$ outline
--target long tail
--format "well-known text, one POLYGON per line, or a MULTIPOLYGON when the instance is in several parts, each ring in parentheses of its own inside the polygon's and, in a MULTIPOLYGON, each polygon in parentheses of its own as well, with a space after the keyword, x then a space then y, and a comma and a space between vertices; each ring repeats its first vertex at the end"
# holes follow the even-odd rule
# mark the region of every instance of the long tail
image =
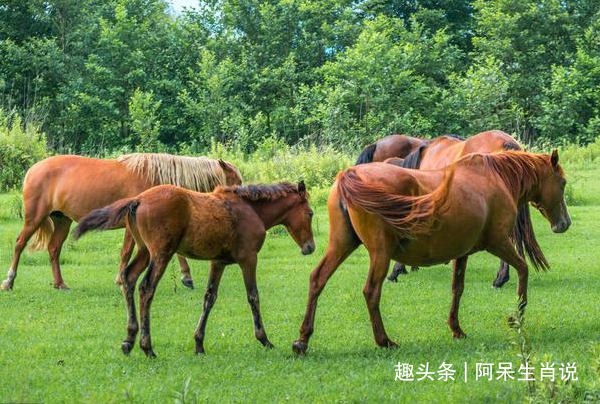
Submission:
POLYGON ((97 230, 109 230, 124 227, 124 219, 127 214, 134 216, 137 208, 140 202, 135 198, 126 198, 128 199, 123 199, 103 208, 95 210, 91 212, 83 218, 75 228, 73 232, 73 237, 76 241, 87 232, 97 230))
POLYGON ((373 159, 375 151, 377 147, 377 143, 372 143, 365 147, 362 151, 358 157, 356 162, 355 165, 365 164, 368 163, 373 162, 373 159))
POLYGON ((47 217, 36 231, 33 236, 30 243, 27 244, 27 249, 31 251, 39 251, 46 250, 54 231, 54 223, 50 217, 47 217))
POLYGON ((402 167, 406 168, 415 169, 419 169, 421 163, 422 157, 422 153, 429 144, 423 144, 416 149, 407 156, 404 160, 402 167))
POLYGON ((530 214, 530 206, 527 204, 520 207, 517 214, 516 223, 513 232, 513 237, 518 253, 525 259, 525 252, 535 269, 538 270, 547 271, 550 267, 539 245, 535 236, 530 214))
POLYGON ((455 170, 451 169, 449 174, 438 188, 431 193, 419 196, 409 196, 390 193, 378 184, 367 183, 362 180, 353 168, 341 172, 338 176, 338 193, 343 204, 352 207, 358 207, 370 213, 378 215, 397 230, 399 236, 403 238, 413 238, 416 233, 426 233, 431 231, 434 223, 434 213, 442 207, 446 199, 455 170))

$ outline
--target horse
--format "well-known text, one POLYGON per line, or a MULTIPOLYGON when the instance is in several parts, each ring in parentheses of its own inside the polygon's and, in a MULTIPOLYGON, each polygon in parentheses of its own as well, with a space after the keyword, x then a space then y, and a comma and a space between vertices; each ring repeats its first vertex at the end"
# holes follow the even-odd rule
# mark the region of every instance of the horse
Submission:
MULTIPOLYGON (((13 259, 6 278, 1 285, 1 290, 9 290, 13 288, 22 251, 33 236, 30 249, 34 251, 47 249, 51 262, 55 289, 69 289, 62 278, 59 260, 62 247, 73 221, 78 221, 88 213, 123 198, 132 197, 154 186, 161 184, 172 184, 198 191, 211 191, 218 185, 239 185, 243 180, 238 169, 229 162, 201 157, 184 157, 165 154, 137 153, 122 156, 116 159, 101 159, 70 155, 62 155, 50 157, 33 165, 26 174, 23 187, 24 225, 17 238, 13 259)), ((126 231, 122 248, 120 271, 124 269, 131 256, 134 244, 130 234, 126 231)), ((194 287, 187 262, 181 257, 182 282, 189 287, 194 287)))
MULTIPOLYGON (((363 156, 370 154, 365 152, 371 146, 375 146, 371 161, 382 161, 408 168, 427 170, 442 168, 470 153, 492 153, 511 150, 522 150, 521 146, 508 134, 499 130, 490 130, 475 135, 466 139, 457 135, 446 135, 430 140, 423 140, 406 136, 391 135, 365 148, 357 161, 364 161, 369 160, 363 156), (395 154, 400 151, 404 153, 395 154)), ((529 206, 525 205, 519 210, 517 224, 513 235, 519 254, 530 250, 529 259, 535 267, 544 270, 550 267, 536 240, 530 216, 529 206)), ((492 285, 498 288, 502 287, 509 279, 508 264, 501 262, 497 275, 492 285)), ((388 279, 395 283, 399 275, 407 273, 403 264, 396 263, 388 279)))
POLYGON ((308 203, 308 197, 304 182, 295 185, 287 183, 225 187, 218 187, 213 193, 199 193, 168 185, 152 188, 135 197, 120 200, 107 207, 93 211, 81 220, 73 232, 76 240, 90 230, 105 230, 117 227, 124 221, 135 240, 138 250, 135 257, 122 274, 121 288, 129 313, 126 338, 122 345, 122 351, 128 356, 135 341, 138 329, 133 292, 139 275, 147 268, 146 274, 139 287, 139 296, 141 329, 140 346, 147 356, 154 357, 150 335, 150 307, 155 290, 172 256, 177 253, 190 258, 210 261, 210 272, 204 300, 203 312, 194 335, 196 354, 204 353, 204 339, 206 323, 211 309, 215 303, 221 277, 226 266, 235 263, 241 266, 249 304, 253 315, 255 336, 262 345, 269 348, 273 347, 266 334, 261 318, 256 277, 257 255, 263 244, 268 228, 283 224, 304 255, 311 254, 315 248, 311 224, 313 212, 308 203))
POLYGON ((328 202, 330 224, 329 243, 324 256, 310 275, 308 301, 299 339, 294 342, 292 348, 297 355, 305 354, 313 331, 317 300, 328 280, 347 257, 362 243, 368 251, 370 262, 368 277, 363 290, 371 321, 375 342, 382 347, 396 347, 395 343, 386 334, 379 309, 381 289, 392 258, 413 265, 432 265, 454 260, 452 275, 452 300, 448 324, 455 338, 465 338, 458 319, 459 305, 464 286, 464 276, 469 255, 484 250, 507 262, 517 270, 519 306, 522 313, 527 303, 528 268, 526 260, 517 252, 511 237, 519 207, 531 202, 550 223, 553 233, 563 233, 569 228, 571 221, 564 199, 565 178, 556 149, 551 155, 513 151, 491 154, 469 154, 444 169, 426 171, 405 169, 381 163, 354 166, 339 173, 331 190, 328 202))

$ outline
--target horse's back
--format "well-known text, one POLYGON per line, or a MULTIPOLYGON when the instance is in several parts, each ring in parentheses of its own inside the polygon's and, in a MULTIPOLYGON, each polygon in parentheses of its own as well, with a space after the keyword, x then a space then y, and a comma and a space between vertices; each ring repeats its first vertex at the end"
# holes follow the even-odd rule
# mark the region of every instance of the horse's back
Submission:
POLYGON ((465 142, 465 146, 461 156, 471 153, 491 153, 509 150, 522 150, 522 149, 518 142, 510 135, 500 130, 491 130, 479 133, 469 138, 465 142))
POLYGON ((404 158, 410 154, 414 150, 424 143, 425 141, 421 139, 404 135, 396 134, 392 135, 389 135, 377 141, 377 147, 373 156, 373 161, 378 162, 382 162, 387 159, 393 157, 397 157, 404 158))

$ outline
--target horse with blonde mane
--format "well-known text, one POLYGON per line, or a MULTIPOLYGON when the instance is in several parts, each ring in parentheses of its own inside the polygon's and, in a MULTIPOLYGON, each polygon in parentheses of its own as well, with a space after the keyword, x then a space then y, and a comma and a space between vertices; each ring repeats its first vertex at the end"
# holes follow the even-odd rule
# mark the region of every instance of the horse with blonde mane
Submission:
MULTIPOLYGON (((24 225, 17 239, 13 259, 6 278, 1 285, 1 290, 9 290, 13 288, 21 255, 29 240, 34 237, 29 248, 35 251, 47 249, 51 262, 55 289, 69 289, 62 278, 59 259, 63 243, 67 237, 72 222, 79 220, 93 210, 110 204, 120 199, 135 196, 152 187, 163 184, 171 184, 201 192, 208 192, 221 185, 239 185, 243 181, 239 171, 232 163, 203 157, 187 157, 153 153, 137 153, 122 156, 117 159, 101 159, 70 155, 53 156, 37 163, 30 168, 25 177, 23 188, 24 225)), ((121 254, 120 272, 124 269, 132 254, 134 243, 130 234, 126 231, 121 254)), ((189 287, 193 287, 188 265, 184 258, 178 257, 183 275, 182 282, 189 287)))
POLYGON ((454 260, 452 275, 452 301, 448 323, 455 339, 465 337, 458 320, 459 303, 463 291, 466 266, 469 255, 484 250, 498 257, 517 269, 518 277, 517 293, 522 311, 527 303, 528 266, 525 260, 518 252, 511 237, 519 207, 531 202, 550 223, 553 232, 562 233, 568 229, 571 222, 564 199, 565 179, 556 150, 551 155, 516 152, 467 155, 445 169, 425 171, 406 169, 383 163, 375 163, 356 166, 340 172, 331 190, 328 202, 330 224, 329 243, 325 255, 310 275, 308 301, 304 320, 300 329, 300 338, 292 344, 296 354, 305 354, 313 331, 317 300, 328 280, 347 257, 362 243, 368 251, 370 260, 369 274, 363 290, 376 343, 382 347, 396 347, 395 343, 386 335, 379 308, 381 289, 392 258, 410 265, 429 266, 454 260))
MULTIPOLYGON (((492 153, 523 149, 511 135, 499 130, 490 130, 472 136, 466 139, 456 135, 445 135, 429 140, 422 139, 401 135, 391 135, 383 138, 365 148, 357 160, 357 164, 363 164, 367 162, 385 162, 407 168, 426 170, 439 169, 447 166, 462 157, 472 153, 492 153)), ((513 238, 518 251, 523 257, 526 253, 535 268, 543 270, 549 269, 549 265, 536 239, 532 224, 528 205, 523 205, 518 212, 513 238)), ((509 268, 505 262, 501 262, 497 275, 493 283, 493 287, 502 287, 509 279, 509 268)), ((403 264, 396 263, 393 270, 388 279, 393 282, 397 281, 398 275, 407 273, 403 264)))

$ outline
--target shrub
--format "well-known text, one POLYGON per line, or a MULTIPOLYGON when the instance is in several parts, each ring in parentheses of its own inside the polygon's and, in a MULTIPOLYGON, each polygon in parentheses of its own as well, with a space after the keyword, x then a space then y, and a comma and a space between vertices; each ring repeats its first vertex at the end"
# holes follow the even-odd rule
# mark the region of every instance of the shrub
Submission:
POLYGON ((0 109, 0 189, 2 191, 20 187, 24 176, 31 165, 47 156, 46 140, 38 125, 28 122, 23 122, 21 116, 14 112, 8 112, 0 109))

